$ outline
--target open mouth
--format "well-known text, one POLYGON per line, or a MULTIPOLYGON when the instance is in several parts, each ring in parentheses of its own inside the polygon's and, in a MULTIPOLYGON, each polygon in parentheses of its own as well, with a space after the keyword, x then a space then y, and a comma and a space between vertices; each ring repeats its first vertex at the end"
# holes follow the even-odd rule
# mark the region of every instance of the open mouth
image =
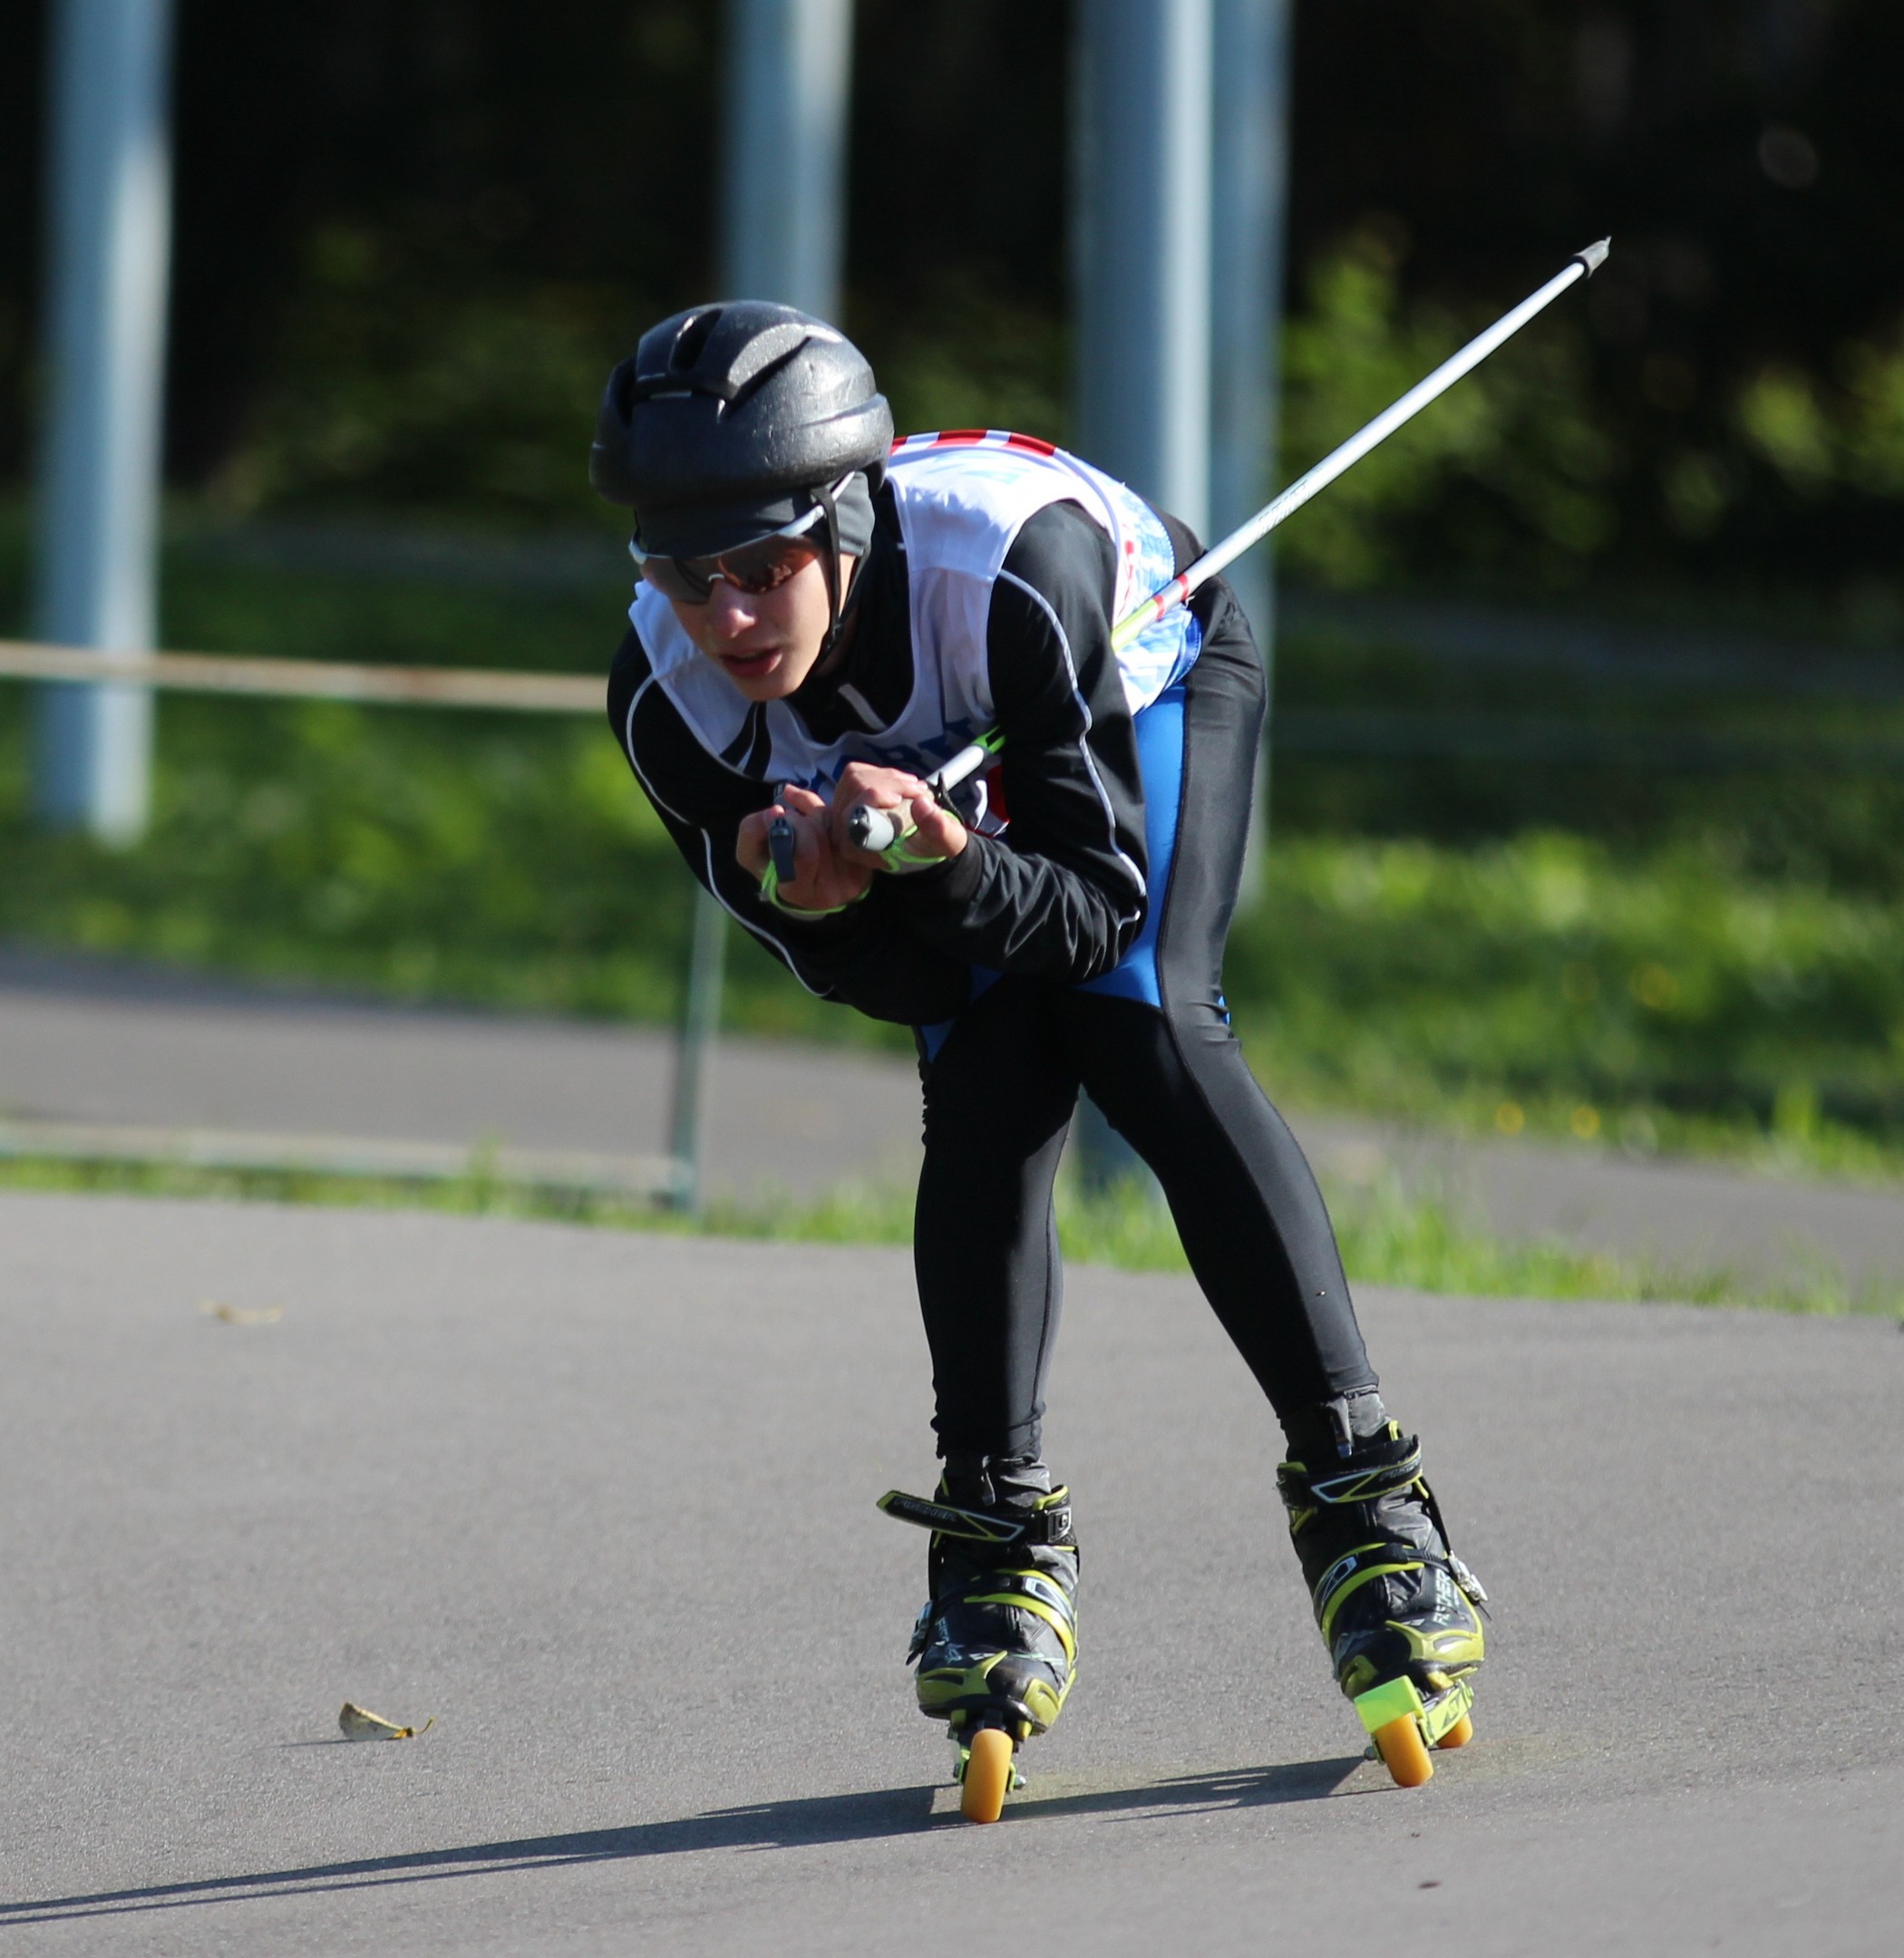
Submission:
POLYGON ((780 648, 769 647, 754 653, 728 652, 719 655, 722 667, 736 679, 750 679, 763 677, 772 671, 781 660, 780 648))

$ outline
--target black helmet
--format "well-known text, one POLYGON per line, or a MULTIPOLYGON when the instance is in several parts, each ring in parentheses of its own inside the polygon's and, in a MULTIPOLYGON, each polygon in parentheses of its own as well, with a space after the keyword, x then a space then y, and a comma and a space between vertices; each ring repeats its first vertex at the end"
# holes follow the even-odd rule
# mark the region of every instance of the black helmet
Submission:
POLYGON ((757 300, 691 307, 651 328, 609 377, 590 458, 590 483, 606 500, 634 507, 636 542, 645 552, 673 557, 713 555, 782 528, 818 505, 830 506, 829 488, 854 471, 875 470, 885 460, 894 433, 891 413, 865 358, 836 328, 791 307, 757 300))

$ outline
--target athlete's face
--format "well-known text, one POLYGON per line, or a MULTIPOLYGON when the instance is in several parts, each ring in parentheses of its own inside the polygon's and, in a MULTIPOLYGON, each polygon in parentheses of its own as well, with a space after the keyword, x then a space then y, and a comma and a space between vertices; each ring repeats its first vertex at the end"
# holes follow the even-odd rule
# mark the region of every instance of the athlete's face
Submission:
MULTIPOLYGON (((699 652, 717 665, 747 699, 763 702, 788 697, 801 686, 818 660, 826 637, 830 617, 826 581, 818 557, 764 593, 750 593, 724 578, 715 578, 706 602, 693 605, 669 600, 676 618, 699 652)), ((840 590, 847 590, 854 558, 841 556, 840 590)))

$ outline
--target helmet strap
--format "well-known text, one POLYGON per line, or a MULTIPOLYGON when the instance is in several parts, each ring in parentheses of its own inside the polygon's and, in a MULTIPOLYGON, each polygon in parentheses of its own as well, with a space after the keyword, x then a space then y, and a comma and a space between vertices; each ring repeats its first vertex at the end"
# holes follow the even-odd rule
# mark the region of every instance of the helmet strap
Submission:
POLYGON ((823 571, 829 597, 829 624, 814 671, 823 674, 845 654, 844 636, 850 625, 860 574, 871 544, 875 522, 867 475, 855 471, 837 482, 818 487, 811 492, 821 511, 823 571), (840 568, 842 551, 850 551, 854 559, 853 576, 842 591, 840 568))
POLYGON ((822 512, 821 528, 824 534, 824 547, 821 556, 829 603, 829 621, 826 635, 821 649, 820 659, 822 663, 831 652, 840 622, 840 557, 838 506, 831 485, 823 485, 813 490, 814 497, 822 512))

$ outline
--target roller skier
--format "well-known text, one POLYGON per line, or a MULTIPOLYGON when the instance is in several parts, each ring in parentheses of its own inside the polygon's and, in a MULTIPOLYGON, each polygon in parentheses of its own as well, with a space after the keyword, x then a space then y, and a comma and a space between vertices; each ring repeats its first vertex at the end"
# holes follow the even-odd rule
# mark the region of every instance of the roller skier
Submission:
POLYGON ((1397 1782, 1428 1779, 1431 1747, 1462 1745, 1483 1643, 1481 1587, 1452 1550, 1414 1440, 1390 1418, 1362 1340, 1325 1205, 1295 1139, 1245 1065, 1221 995, 1220 965, 1239 877, 1264 701, 1263 670, 1244 615, 1185 527, 1090 465, 1038 440, 983 431, 893 438, 889 410, 863 356, 835 329, 789 308, 749 301, 695 307, 657 324, 608 380, 590 463, 597 491, 631 509, 640 580, 609 687, 609 718, 632 769, 695 877, 812 993, 914 1030, 923 1075, 926 1148, 916 1212, 916 1274, 933 1368, 940 1479, 931 1499, 889 1492, 879 1507, 930 1531, 926 1595, 910 1647, 920 1710, 951 1728, 969 1817, 993 1820, 1015 1778, 1015 1750, 1057 1721, 1077 1671, 1078 1550, 1070 1496, 1041 1457, 1043 1389, 1060 1307, 1052 1181, 1081 1088, 1158 1175, 1199 1284, 1278 1417, 1288 1448, 1276 1478, 1334 1672, 1397 1782))

